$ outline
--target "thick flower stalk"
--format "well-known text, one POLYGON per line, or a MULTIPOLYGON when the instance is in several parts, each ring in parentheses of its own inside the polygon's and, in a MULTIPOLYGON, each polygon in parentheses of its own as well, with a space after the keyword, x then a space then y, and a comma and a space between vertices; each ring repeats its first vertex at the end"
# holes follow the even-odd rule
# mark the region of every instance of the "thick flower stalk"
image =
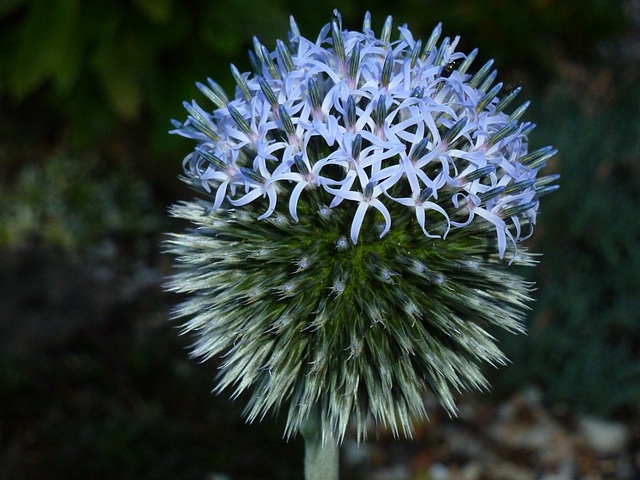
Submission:
POLYGON ((541 196, 555 189, 556 175, 538 176, 539 171, 556 151, 550 147, 529 151, 528 136, 535 125, 519 121, 529 103, 510 108, 521 87, 509 90, 497 82, 492 60, 471 73, 477 49, 468 54, 456 52, 457 38, 442 38, 439 24, 425 43, 415 39, 405 25, 394 35, 390 16, 378 38, 367 15, 361 32, 344 30, 337 12, 315 41, 303 37, 292 18, 288 42, 279 41, 272 52, 256 39, 250 56, 254 73, 242 73, 230 66, 238 87, 232 99, 213 81, 197 86, 216 107, 211 112, 194 103, 184 103, 189 115, 184 123, 174 122, 175 132, 198 142, 184 161, 185 180, 202 194, 200 200, 174 205, 171 215, 193 222, 195 229, 170 236, 169 245, 181 268, 170 280, 170 290, 188 294, 175 316, 187 318, 183 331, 195 334, 193 355, 203 359, 221 357, 218 390, 232 389, 232 397, 250 390, 246 413, 249 420, 261 419, 267 412, 286 409, 288 435, 299 431, 310 418, 319 419, 323 436, 341 441, 351 422, 361 438, 372 422, 409 435, 413 419, 426 417, 425 394, 432 391, 446 410, 455 414, 454 393, 488 387, 479 367, 483 362, 500 365, 506 361, 490 333, 494 326, 518 333, 531 286, 512 271, 509 264, 532 265, 534 257, 518 244, 533 232, 541 196))

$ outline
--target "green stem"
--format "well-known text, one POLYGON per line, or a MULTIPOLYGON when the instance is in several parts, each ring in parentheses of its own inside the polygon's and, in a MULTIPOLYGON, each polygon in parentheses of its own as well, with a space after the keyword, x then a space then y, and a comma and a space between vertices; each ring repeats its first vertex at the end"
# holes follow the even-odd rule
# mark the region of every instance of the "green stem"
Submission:
POLYGON ((307 420, 300 430, 305 442, 305 457, 304 464, 305 480, 339 480, 339 447, 336 441, 332 436, 328 435, 323 443, 322 426, 319 414, 312 412, 307 420))

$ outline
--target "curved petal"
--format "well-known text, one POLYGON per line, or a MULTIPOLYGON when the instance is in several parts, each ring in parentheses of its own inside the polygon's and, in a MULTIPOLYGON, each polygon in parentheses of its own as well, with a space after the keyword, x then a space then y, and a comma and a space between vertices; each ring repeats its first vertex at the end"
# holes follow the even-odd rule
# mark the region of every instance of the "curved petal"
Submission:
MULTIPOLYGON (((469 210, 469 215, 468 219, 464 222, 457 222, 452 220, 450 221, 451 225, 458 227, 464 227, 470 224, 474 217, 474 210, 471 206, 467 209, 469 210)), ((456 208, 460 208, 464 205, 462 205, 460 203, 459 197, 462 197, 465 204, 467 203, 466 197, 461 193, 457 193, 452 196, 452 202, 456 208)))
POLYGON ((396 184, 402 177, 405 173, 403 168, 399 165, 395 165, 393 166, 384 168, 371 177, 370 181, 376 183, 380 182, 378 186, 382 192, 396 184))
POLYGON ((323 186, 326 191, 334 195, 334 198, 328 207, 333 208, 341 203, 345 199, 358 200, 362 200, 362 194, 360 193, 349 191, 354 182, 356 177, 355 175, 351 175, 346 178, 340 189, 336 189, 332 188, 325 184, 323 186))
MULTIPOLYGON (((433 190, 433 194, 434 198, 437 198, 437 191, 439 187, 434 181, 429 178, 425 172, 420 169, 415 169, 415 175, 422 181, 425 186, 430 188, 433 190)), ((421 190, 417 189, 414 193, 414 195, 419 195, 421 190)))
POLYGON ((381 238, 389 231, 391 224, 391 217, 389 212, 385 205, 378 199, 375 199, 370 202, 371 207, 372 206, 382 213, 386 223, 385 228, 379 237, 381 238))
POLYGON ((509 232, 503 219, 497 215, 477 206, 473 211, 494 225, 496 229, 498 241, 499 257, 502 259, 506 250, 506 240, 508 236, 515 248, 516 243, 511 232, 509 232))
POLYGON ((415 211, 417 220, 423 231, 426 236, 431 238, 435 237, 427 232, 424 226, 425 220, 425 213, 424 209, 418 206, 416 206, 415 211))
POLYGON ((296 172, 287 172, 280 174, 276 176, 274 171, 274 175, 265 183, 265 187, 267 187, 273 183, 278 181, 287 180, 298 182, 304 181, 302 175, 296 172))
POLYGON ((413 198, 405 197, 397 198, 390 195, 385 191, 383 190, 384 195, 396 202, 406 206, 415 206, 416 204, 415 200, 413 198))
POLYGON ((230 180, 226 180, 219 185, 216 192, 215 199, 214 203, 212 207, 213 210, 218 209, 221 205, 224 199, 229 181, 230 180))
POLYGON ((272 214, 275 209, 277 202, 277 194, 274 188, 271 188, 266 189, 266 194, 269 199, 269 206, 266 212, 258 217, 258 221, 268 217, 272 214))
POLYGON ((353 218, 350 235, 354 245, 357 244, 357 240, 362 223, 366 212, 370 204, 366 202, 361 202, 353 218))
POLYGON ((290 195, 289 208, 290 214, 297 223, 299 220, 297 214, 297 203, 301 194, 304 189, 309 183, 301 180, 295 187, 290 195))
MULTIPOLYGON (((428 209, 430 210, 434 210, 442 214, 446 218, 448 226, 442 238, 446 238, 451 227, 451 222, 448 215, 445 210, 434 202, 423 202, 422 206, 424 210, 428 209)), ((428 237, 432 235, 427 234, 428 237)), ((424 226, 423 229, 424 231, 424 226)), ((426 230, 425 233, 426 235, 426 230)), ((435 236, 438 237, 440 236, 435 236)))
POLYGON ((402 163, 404 168, 404 172, 410 185, 413 197, 417 197, 420 193, 420 188, 418 182, 416 170, 418 170, 413 164, 409 158, 406 154, 401 154, 402 163))
POLYGON ((249 192, 239 199, 235 200, 229 197, 230 203, 235 206, 240 206, 245 205, 251 202, 257 198, 262 194, 262 189, 256 186, 249 192))
POLYGON ((516 234, 515 238, 518 239, 520 238, 521 232, 521 225, 517 215, 515 215, 511 217, 511 221, 512 221, 516 229, 516 234))

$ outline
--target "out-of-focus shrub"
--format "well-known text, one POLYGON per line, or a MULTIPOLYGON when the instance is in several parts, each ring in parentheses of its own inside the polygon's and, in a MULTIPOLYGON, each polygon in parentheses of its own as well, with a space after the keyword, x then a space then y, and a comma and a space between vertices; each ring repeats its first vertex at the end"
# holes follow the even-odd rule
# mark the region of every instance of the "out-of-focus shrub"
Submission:
POLYGON ((129 171, 112 172, 107 175, 98 168, 97 161, 81 161, 63 156, 54 156, 42 165, 33 164, 25 167, 11 186, 0 186, 0 245, 19 245, 30 240, 37 240, 67 248, 89 248, 106 239, 124 241, 137 250, 142 247, 145 237, 159 228, 161 220, 154 208, 152 193, 149 185, 137 178, 129 171))

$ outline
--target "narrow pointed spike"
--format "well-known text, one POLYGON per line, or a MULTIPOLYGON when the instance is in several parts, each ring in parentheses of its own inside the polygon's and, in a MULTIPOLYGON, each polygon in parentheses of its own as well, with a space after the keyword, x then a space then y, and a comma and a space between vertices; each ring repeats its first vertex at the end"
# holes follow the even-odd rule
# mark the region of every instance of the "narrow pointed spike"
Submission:
POLYGON ((354 46, 352 50, 349 65, 349 78, 354 80, 357 76, 358 71, 360 64, 360 57, 361 45, 358 41, 354 46))
POLYGON ((309 171, 307 166, 303 160, 301 154, 296 154, 294 157, 294 163, 299 172, 304 176, 309 174, 309 171))
POLYGON ((536 187, 535 191, 536 193, 536 197, 538 198, 553 192, 560 188, 560 185, 545 185, 547 186, 536 187))
POLYGON ((530 105, 530 101, 526 101, 511 114, 508 119, 507 122, 511 122, 519 120, 525 112, 529 106, 530 105))
POLYGON ((248 85, 246 81, 240 72, 234 64, 231 64, 231 68, 232 74, 237 84, 248 103, 251 101, 252 95, 249 89, 248 85))
POLYGON ((378 126, 383 126, 387 111, 386 106, 386 97, 382 95, 379 99, 375 109, 375 114, 374 118, 375 122, 378 126))
POLYGON ((422 42, 421 40, 417 40, 412 51, 411 50, 410 59, 411 59, 410 64, 410 68, 413 69, 418 58, 422 47, 422 42))
POLYGON ((382 30, 381 37, 380 37, 383 44, 387 45, 389 43, 391 35, 393 21, 392 16, 389 15, 386 19, 382 30))
POLYGON ((290 29, 292 37, 300 37, 301 33, 297 24, 292 14, 290 17, 290 29))
POLYGON ((333 47, 334 53, 338 58, 341 63, 346 62, 346 55, 343 40, 342 33, 338 25, 338 21, 333 21, 331 27, 331 31, 333 42, 333 47))
POLYGON ((521 92, 522 88, 521 87, 517 87, 510 92, 504 97, 499 101, 495 108, 494 113, 495 115, 501 111, 509 105, 517 95, 521 92))
POLYGON ((365 14, 362 27, 363 31, 370 30, 371 28, 371 15, 369 11, 366 11, 365 14))
POLYGON ((241 170, 242 175, 261 184, 264 184, 264 178, 257 171, 250 169, 246 167, 240 167, 240 172, 241 170))
POLYGON ((410 161, 417 161, 421 159, 426 153, 428 149, 429 139, 425 137, 416 144, 413 151, 410 155, 410 161))
POLYGON ((518 193, 534 186, 536 179, 528 179, 526 180, 522 180, 514 183, 506 187, 504 193, 507 194, 513 194, 518 193))
POLYGON ((295 134, 295 128, 291 119, 284 105, 279 105, 279 110, 280 118, 283 124, 285 130, 287 134, 291 136, 295 134))
POLYGON ((228 103, 227 108, 231 116, 243 133, 250 134, 252 130, 248 122, 244 118, 238 110, 232 105, 228 103))
POLYGON ((490 138, 487 142, 488 147, 494 145, 515 132, 518 128, 517 121, 509 123, 490 138))
POLYGON ((362 138, 361 134, 357 134, 354 139, 352 143, 352 150, 351 154, 353 159, 358 159, 361 151, 362 145, 362 138))
POLYGON ((254 36, 253 39, 253 44, 255 53, 261 63, 264 63, 265 59, 263 57, 263 47, 256 36, 254 36))
POLYGON ((530 168, 534 169, 540 166, 557 153, 557 149, 549 146, 538 150, 531 153, 520 158, 519 161, 521 164, 530 168))
POLYGON ((262 49, 263 63, 265 64, 270 74, 274 80, 280 78, 272 58, 267 48, 263 44, 262 49))
POLYGON ((491 59, 476 73, 469 83, 469 87, 473 88, 477 88, 477 87, 483 80, 490 70, 495 60, 491 59))
POLYGON ((248 53, 250 64, 254 73, 257 75, 262 75, 262 64, 260 60, 256 55, 253 50, 249 50, 248 53))
POLYGON ((467 117, 463 117, 450 128, 446 130, 442 137, 442 141, 449 144, 455 139, 466 125, 468 120, 467 117))
POLYGON ((458 69, 460 75, 463 75, 468 69, 469 68, 476 57, 478 53, 478 49, 476 48, 471 52, 469 53, 461 64, 458 69))
POLYGON ((226 104, 222 98, 218 95, 211 89, 205 85, 197 81, 196 85, 199 90, 213 103, 219 108, 223 108, 226 104))
POLYGON ((495 80, 497 76, 498 71, 494 69, 486 78, 478 88, 478 90, 485 92, 487 92, 495 80))
MULTIPOLYGON (((216 142, 220 140, 218 133, 214 131, 209 121, 205 118, 191 105, 187 102, 183 102, 183 105, 189 114, 189 118, 192 124, 194 129, 203 133, 216 142)), ((191 126, 184 126, 183 124, 183 128, 188 128, 191 126)))
POLYGON ((191 132, 199 132, 204 133, 206 134, 216 142, 219 141, 219 137, 217 138, 213 138, 212 136, 205 132, 203 132, 193 124, 181 124, 181 123, 174 120, 172 120, 172 125, 177 129, 179 129, 191 132))
POLYGON ((505 189, 505 187, 504 186, 500 186, 489 190, 485 192, 478 194, 478 196, 482 202, 498 196, 504 193, 505 189))
POLYGON ((394 65, 394 55, 391 50, 387 55, 384 62, 381 74, 380 87, 384 88, 388 87, 393 69, 394 65))
POLYGON ((272 108, 277 109, 278 107, 278 102, 275 94, 272 89, 267 80, 260 76, 261 77, 257 77, 262 91, 272 107, 272 108))
POLYGON ((503 83, 498 83, 488 92, 485 95, 479 103, 477 104, 475 109, 476 113, 479 113, 486 108, 489 104, 497 95, 502 88, 503 83))
POLYGON ((553 174, 541 177, 540 177, 535 180, 535 186, 538 187, 544 186, 554 182, 560 179, 562 175, 556 174, 553 174))
POLYGON ((477 179, 481 178, 495 171, 495 167, 492 165, 488 165, 478 169, 462 177, 462 180, 466 182, 470 182, 477 179))
POLYGON ((314 110, 319 111, 322 107, 322 101, 316 82, 313 78, 310 78, 308 82, 308 93, 311 104, 314 110))
POLYGON ((342 31, 343 27, 342 21, 342 17, 340 13, 337 9, 334 9, 332 13, 331 20, 332 24, 333 22, 337 23, 339 31, 342 31))
POLYGON ((535 129, 536 125, 535 123, 531 122, 525 122, 523 127, 521 133, 522 136, 526 137, 535 129))
POLYGON ((196 121, 194 125, 190 125, 185 127, 186 128, 193 131, 198 131, 206 135, 214 142, 220 142, 220 137, 217 132, 214 131, 209 127, 196 121))
POLYGON ((436 54, 436 56, 434 60, 433 65, 438 66, 442 65, 444 58, 444 56, 450 44, 450 39, 449 37, 445 37, 442 42, 436 54))
POLYGON ((212 153, 200 147, 196 147, 195 150, 198 154, 214 166, 217 170, 222 171, 226 170, 228 166, 225 162, 216 156, 212 153))
POLYGON ((536 201, 532 201, 524 204, 517 205, 504 209, 500 214, 503 218, 510 217, 525 212, 530 209, 536 206, 538 202, 536 201))
POLYGON ((207 78, 207 82, 212 91, 222 100, 225 101, 224 107, 229 100, 227 95, 224 89, 216 82, 212 79, 211 78, 207 78))
POLYGON ((442 23, 438 23, 436 27, 435 27, 426 43, 422 59, 426 60, 435 44, 436 44, 442 33, 442 23))
POLYGON ((355 99, 350 94, 347 101, 347 127, 355 127, 357 118, 356 117, 356 108, 355 99))
POLYGON ((277 42, 277 49, 278 55, 286 72, 289 73, 295 69, 294 63, 290 52, 288 48, 284 42, 278 39, 277 42))

